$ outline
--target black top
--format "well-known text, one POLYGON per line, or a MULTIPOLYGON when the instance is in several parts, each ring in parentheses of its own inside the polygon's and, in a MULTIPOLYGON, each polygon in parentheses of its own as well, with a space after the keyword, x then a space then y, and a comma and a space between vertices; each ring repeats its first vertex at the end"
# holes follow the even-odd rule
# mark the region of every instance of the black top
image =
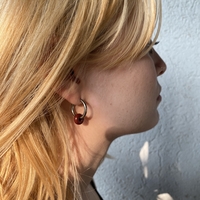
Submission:
POLYGON ((98 195, 100 199, 101 200, 103 200, 103 198, 102 198, 97 190, 93 180, 91 181, 91 185, 94 189, 98 195))

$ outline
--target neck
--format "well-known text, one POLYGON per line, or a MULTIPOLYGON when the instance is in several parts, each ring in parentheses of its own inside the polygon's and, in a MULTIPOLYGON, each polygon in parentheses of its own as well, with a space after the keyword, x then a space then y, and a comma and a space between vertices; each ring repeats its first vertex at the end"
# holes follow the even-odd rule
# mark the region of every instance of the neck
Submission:
POLYGON ((77 144, 79 145, 75 145, 78 147, 77 154, 79 166, 79 170, 83 184, 82 185, 83 188, 87 188, 93 178, 94 175, 99 166, 102 162, 104 158, 111 143, 111 142, 104 138, 105 134, 99 134, 97 133, 98 132, 86 130, 88 131, 80 130, 82 131, 78 131, 77 138, 77 144))

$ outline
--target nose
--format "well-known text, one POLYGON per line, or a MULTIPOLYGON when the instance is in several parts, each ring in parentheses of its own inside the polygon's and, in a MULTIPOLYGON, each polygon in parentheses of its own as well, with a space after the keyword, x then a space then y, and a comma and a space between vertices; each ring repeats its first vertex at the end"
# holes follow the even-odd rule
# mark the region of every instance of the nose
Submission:
POLYGON ((154 51, 153 59, 154 61, 157 73, 157 76, 159 76, 163 74, 165 72, 167 67, 164 61, 163 60, 155 50, 154 51))

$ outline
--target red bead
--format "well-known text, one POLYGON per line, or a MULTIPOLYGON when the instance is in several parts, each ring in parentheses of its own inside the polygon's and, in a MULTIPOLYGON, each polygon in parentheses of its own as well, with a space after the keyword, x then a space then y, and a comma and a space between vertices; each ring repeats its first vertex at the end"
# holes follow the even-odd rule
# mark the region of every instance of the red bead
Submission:
POLYGON ((84 117, 83 119, 81 114, 76 114, 74 117, 74 122, 78 125, 82 124, 84 120, 84 117))

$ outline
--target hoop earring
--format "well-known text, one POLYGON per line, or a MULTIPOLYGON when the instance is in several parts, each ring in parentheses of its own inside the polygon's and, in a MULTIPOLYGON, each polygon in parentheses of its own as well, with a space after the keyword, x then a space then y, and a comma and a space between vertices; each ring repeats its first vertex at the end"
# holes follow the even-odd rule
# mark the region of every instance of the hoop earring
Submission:
POLYGON ((84 119, 87 113, 87 106, 85 102, 81 99, 80 98, 80 102, 83 104, 84 110, 83 114, 76 113, 75 109, 75 105, 72 105, 71 111, 74 117, 74 120, 75 124, 79 125, 83 123, 84 121, 84 119))

